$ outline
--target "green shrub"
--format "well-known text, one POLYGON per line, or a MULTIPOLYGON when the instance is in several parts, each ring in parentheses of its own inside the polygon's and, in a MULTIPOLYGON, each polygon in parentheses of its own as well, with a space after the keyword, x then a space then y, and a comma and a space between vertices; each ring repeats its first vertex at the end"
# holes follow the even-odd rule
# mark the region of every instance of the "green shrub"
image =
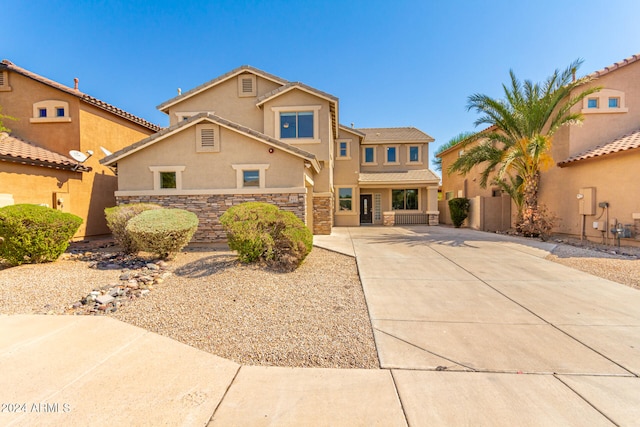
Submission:
POLYGON ((456 228, 459 228, 468 216, 470 205, 469 199, 465 198, 454 198, 448 201, 449 206, 451 218, 453 223, 456 228))
POLYGON ((125 230, 139 250, 155 254, 162 258, 169 258, 179 251, 188 244, 197 229, 199 221, 194 213, 179 209, 153 209, 144 211, 128 221, 125 230))
POLYGON ((25 204, 19 204, 0 208, 0 258, 4 259, 9 265, 19 265, 25 263, 38 263, 55 261, 67 248, 70 240, 77 231, 83 221, 80 217, 42 206, 25 204))
POLYGON ((295 269, 305 258, 312 249, 313 235, 303 222, 292 213, 280 210, 275 206, 267 203, 253 202, 248 202, 230 208, 221 216, 220 220, 227 235, 229 247, 238 252, 239 259, 243 262, 247 263, 261 260, 276 268, 287 270, 295 269))
POLYGON ((126 231, 127 222, 140 213, 148 210, 157 209, 162 209, 162 207, 157 205, 144 203, 138 203, 136 204, 128 204, 107 208, 105 210, 105 214, 107 225, 111 231, 116 242, 121 246, 124 253, 130 254, 138 252, 138 248, 133 240, 126 231))

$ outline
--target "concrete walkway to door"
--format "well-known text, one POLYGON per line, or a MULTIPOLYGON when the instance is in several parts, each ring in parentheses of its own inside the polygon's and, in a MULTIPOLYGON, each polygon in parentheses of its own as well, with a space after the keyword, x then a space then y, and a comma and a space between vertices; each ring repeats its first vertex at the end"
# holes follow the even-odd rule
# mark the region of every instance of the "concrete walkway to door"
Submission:
POLYGON ((543 259, 554 246, 548 243, 468 230, 442 227, 413 226, 409 227, 380 227, 334 228, 333 236, 316 238, 316 245, 355 254, 369 309, 382 368, 391 370, 409 425, 635 425, 640 423, 640 293, 636 290, 543 259))

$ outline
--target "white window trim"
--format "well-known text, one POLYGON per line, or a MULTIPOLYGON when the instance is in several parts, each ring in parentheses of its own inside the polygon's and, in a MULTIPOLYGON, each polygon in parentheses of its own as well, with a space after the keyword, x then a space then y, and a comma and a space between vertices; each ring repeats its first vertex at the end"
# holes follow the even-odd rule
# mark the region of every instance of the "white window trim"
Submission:
POLYGON ((268 164, 235 164, 231 166, 236 172, 236 188, 241 189, 246 189, 255 188, 257 187, 244 187, 244 179, 243 172, 246 170, 259 170, 259 185, 257 188, 262 189, 266 188, 266 171, 270 165, 268 164))
POLYGON ((184 166, 150 166, 149 169, 153 174, 153 181, 154 191, 173 191, 182 190, 182 172, 187 168, 184 166), (167 189, 161 188, 161 184, 160 175, 161 172, 176 172, 176 189, 167 189))
POLYGON ((385 145, 384 148, 384 161, 383 165, 399 165, 400 163, 400 153, 399 146, 397 145, 385 145), (387 152, 389 148, 395 148, 396 152, 396 161, 394 162, 390 162, 387 160, 388 156, 387 157, 387 152))
POLYGON ((356 187, 352 186, 335 186, 336 195, 335 200, 335 215, 358 215, 358 210, 356 204, 356 187), (351 210, 346 211, 340 210, 340 203, 339 190, 346 188, 351 189, 352 199, 351 198, 352 203, 351 210))
POLYGON ((69 115, 69 103, 65 101, 55 100, 43 100, 45 101, 40 101, 33 104, 32 117, 29 119, 31 123, 62 123, 71 122, 71 119, 69 115), (63 108, 65 113, 64 117, 57 117, 56 114, 58 108, 63 108), (47 113, 47 117, 39 117, 39 113, 40 109, 46 109, 47 113))
POLYGON ((422 157, 422 146, 420 145, 409 145, 406 147, 407 157, 406 163, 412 165, 421 165, 423 164, 422 157), (417 147, 418 149, 418 160, 416 161, 411 161, 410 158, 410 152, 412 147, 417 147))
POLYGON ((374 166, 378 165, 377 158, 377 147, 375 146, 362 146, 362 151, 361 155, 362 155, 361 165, 366 166, 374 166), (373 150, 373 162, 366 162, 366 148, 372 148, 373 150))
POLYGON ((603 89, 585 98, 584 97, 581 113, 584 114, 609 114, 624 113, 628 112, 628 108, 626 106, 626 100, 625 93, 622 91, 611 89, 603 89), (609 98, 619 98, 619 103, 618 107, 609 107, 608 102, 609 98), (598 106, 595 108, 588 108, 588 103, 589 99, 597 99, 598 106))
POLYGON ((249 73, 242 73, 237 78, 238 97, 257 97, 257 92, 256 81, 257 83, 256 75, 249 73), (243 87, 242 80, 249 78, 252 80, 252 92, 243 92, 243 87))
POLYGON ((274 113, 274 120, 275 138, 283 141, 284 142, 298 144, 316 144, 321 143, 319 131, 319 112, 323 106, 320 105, 313 105, 309 106, 287 106, 271 107, 271 109, 274 113), (285 112, 304 112, 309 111, 313 112, 313 138, 286 138, 282 139, 280 133, 280 113, 285 112))
POLYGON ((337 148, 336 159, 339 160, 351 160, 351 139, 341 139, 337 141, 337 148), (340 156, 340 144, 342 143, 346 143, 347 156, 340 156))

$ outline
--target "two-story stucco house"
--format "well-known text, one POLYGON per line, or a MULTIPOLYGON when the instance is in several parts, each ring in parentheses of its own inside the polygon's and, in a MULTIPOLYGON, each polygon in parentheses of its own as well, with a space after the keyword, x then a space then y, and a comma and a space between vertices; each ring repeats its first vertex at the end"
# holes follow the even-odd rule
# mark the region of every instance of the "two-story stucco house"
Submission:
POLYGON ((299 82, 291 82, 249 66, 242 66, 162 103, 158 108, 169 116, 169 127, 114 153, 101 161, 106 166, 117 167, 118 181, 117 199, 119 203, 148 202, 187 209, 199 215, 200 225, 194 241, 213 241, 225 239, 218 218, 228 207, 246 201, 265 201, 295 213, 316 234, 329 234, 334 225, 382 224, 387 216, 387 224, 402 220, 402 213, 412 213, 410 221, 435 222, 437 218, 437 187, 440 180, 427 168, 428 144, 434 139, 414 128, 356 129, 339 125, 339 100, 334 96, 299 82))
MULTIPOLYGON (((585 119, 580 126, 565 126, 558 130, 553 137, 551 153, 556 165, 541 174, 539 200, 557 217, 554 232, 612 243, 617 235, 610 232, 617 224, 623 232, 619 234, 622 241, 630 245, 640 245, 640 55, 635 55, 591 74, 593 80, 577 90, 598 86, 602 89, 586 98, 571 111, 583 113, 585 119)), ((486 230, 507 229, 512 223, 514 216, 509 214, 508 204, 496 186, 483 189, 478 186, 481 168, 477 167, 465 176, 447 173, 447 168, 455 161, 463 147, 459 144, 437 155, 442 159, 443 181, 442 188, 447 197, 466 197, 474 200, 470 222, 470 226, 486 230)))
POLYGON ((0 64, 0 104, 3 113, 18 120, 4 120, 4 126, 11 129, 10 133, 0 133, 0 206, 24 203, 45 205, 80 216, 84 220, 75 237, 79 238, 110 233, 104 217, 104 208, 115 205, 114 192, 117 188, 117 178, 111 169, 100 164, 98 159, 103 156, 100 146, 109 151, 115 151, 158 131, 160 127, 80 91, 76 80, 74 87, 69 87, 22 68, 5 59, 0 64), (90 158, 80 163, 69 153, 73 150, 90 158))

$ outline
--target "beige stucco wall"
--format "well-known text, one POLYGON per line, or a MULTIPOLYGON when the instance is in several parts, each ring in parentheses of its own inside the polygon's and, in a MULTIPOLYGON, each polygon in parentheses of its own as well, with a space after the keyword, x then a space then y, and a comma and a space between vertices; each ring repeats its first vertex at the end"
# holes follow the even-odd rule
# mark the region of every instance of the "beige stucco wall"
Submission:
POLYGON ((226 119, 243 125, 263 133, 263 122, 262 111, 256 107, 257 98, 272 91, 281 85, 260 77, 256 78, 257 97, 238 97, 237 76, 216 85, 169 108, 169 115, 170 125, 176 124, 180 118, 175 113, 180 112, 211 112, 226 119))
MULTIPOLYGON (((456 147, 444 152, 441 157, 442 159, 442 193, 444 198, 448 192, 453 192, 453 197, 463 197, 472 198, 478 196, 491 197, 493 190, 499 188, 491 183, 493 175, 490 176, 486 188, 480 187, 480 175, 484 168, 482 166, 475 166, 467 175, 463 175, 457 172, 449 173, 447 172, 450 166, 456 161, 459 156, 460 147, 456 147)), ((466 148, 468 149, 474 145, 471 145, 466 148)))
POLYGON ((41 204, 53 207, 53 193, 57 191, 61 193, 69 193, 70 183, 79 180, 80 174, 68 171, 64 171, 36 166, 30 166, 6 162, 1 162, 0 175, 0 194, 12 194, 15 204, 41 204))
POLYGON ((153 190, 153 173, 149 170, 149 166, 186 166, 182 174, 183 190, 194 190, 236 189, 237 184, 237 174, 231 165, 238 164, 269 164, 265 177, 266 188, 303 188, 305 184, 304 178, 305 168, 303 159, 275 148, 273 153, 269 153, 270 146, 220 126, 220 153, 196 153, 196 127, 191 126, 123 159, 118 162, 118 191, 145 190, 153 190))

